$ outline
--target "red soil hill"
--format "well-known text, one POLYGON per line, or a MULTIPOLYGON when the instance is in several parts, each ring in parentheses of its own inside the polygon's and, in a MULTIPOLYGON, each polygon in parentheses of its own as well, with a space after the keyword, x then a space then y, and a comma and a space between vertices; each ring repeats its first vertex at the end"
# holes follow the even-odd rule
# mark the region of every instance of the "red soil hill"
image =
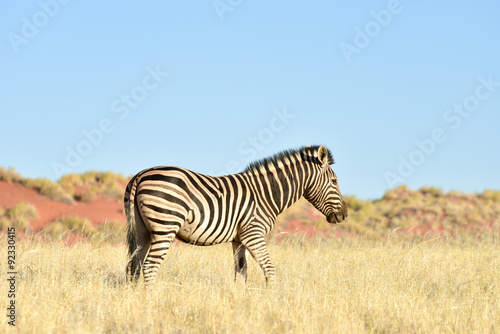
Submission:
POLYGON ((17 184, 0 181, 0 208, 9 208, 21 202, 29 203, 35 207, 38 213, 38 219, 31 222, 30 227, 34 229, 40 228, 56 220, 65 216, 76 216, 89 219, 95 226, 106 221, 127 221, 123 211, 123 201, 116 199, 107 199, 104 197, 100 197, 94 200, 87 202, 81 202, 75 201, 74 204, 67 204, 55 201, 41 195, 34 190, 29 188, 23 187, 17 184))

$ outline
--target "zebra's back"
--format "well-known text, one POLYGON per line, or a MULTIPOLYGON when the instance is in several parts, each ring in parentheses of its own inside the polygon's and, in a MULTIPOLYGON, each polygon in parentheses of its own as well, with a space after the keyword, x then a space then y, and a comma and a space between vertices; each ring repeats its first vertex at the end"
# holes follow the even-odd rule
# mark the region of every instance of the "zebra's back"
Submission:
POLYGON ((238 226, 245 223, 252 215, 253 204, 251 191, 244 176, 240 174, 230 175, 219 177, 213 177, 193 172, 184 168, 165 166, 143 171, 136 176, 137 182, 135 197, 136 204, 147 227, 154 234, 164 235, 171 234, 186 242, 198 245, 212 245, 231 241, 237 238, 238 226))

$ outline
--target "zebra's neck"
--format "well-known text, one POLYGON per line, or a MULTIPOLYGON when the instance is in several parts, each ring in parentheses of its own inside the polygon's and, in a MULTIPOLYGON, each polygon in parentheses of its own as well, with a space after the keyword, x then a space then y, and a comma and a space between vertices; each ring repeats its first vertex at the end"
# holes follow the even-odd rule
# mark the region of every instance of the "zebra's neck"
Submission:
POLYGON ((286 164, 280 163, 276 164, 270 163, 246 172, 249 177, 257 196, 260 200, 267 212, 274 216, 278 215, 293 204, 303 196, 310 183, 311 177, 315 171, 312 163, 305 161, 295 161, 292 163, 286 164))

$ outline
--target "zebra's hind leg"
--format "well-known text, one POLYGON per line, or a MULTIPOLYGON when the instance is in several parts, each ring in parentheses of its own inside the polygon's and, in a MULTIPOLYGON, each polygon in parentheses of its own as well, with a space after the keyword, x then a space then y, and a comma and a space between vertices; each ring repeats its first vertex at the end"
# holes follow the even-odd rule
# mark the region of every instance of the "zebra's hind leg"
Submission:
POLYGON ((127 266, 127 270, 126 270, 128 282, 137 283, 141 273, 146 256, 150 248, 151 244, 151 237, 150 233, 146 227, 140 215, 139 211, 136 211, 135 215, 135 219, 136 243, 137 248, 132 255, 127 266))
POLYGON ((163 232, 159 231, 151 231, 152 238, 151 247, 144 263, 143 270, 145 286, 148 287, 154 285, 159 268, 165 257, 177 233, 178 229, 174 231, 163 232))
POLYGON ((150 243, 148 243, 143 246, 139 246, 136 252, 129 261, 127 269, 127 281, 135 284, 139 279, 145 258, 150 246, 150 243))
POLYGON ((238 274, 242 275, 246 283, 247 279, 247 254, 245 246, 238 242, 232 242, 233 252, 234 256, 235 274, 235 281, 237 280, 238 274))
POLYGON ((266 285, 269 287, 274 285, 275 273, 275 268, 270 259, 266 243, 263 236, 258 238, 249 240, 243 243, 253 257, 259 264, 263 271, 266 279, 266 285))

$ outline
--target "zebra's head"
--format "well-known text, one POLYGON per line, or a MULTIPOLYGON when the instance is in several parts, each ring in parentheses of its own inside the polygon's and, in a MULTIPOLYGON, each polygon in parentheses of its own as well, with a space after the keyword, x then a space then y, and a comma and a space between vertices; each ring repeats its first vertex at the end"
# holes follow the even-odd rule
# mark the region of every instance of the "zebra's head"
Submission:
POLYGON ((339 189, 337 177, 330 166, 333 162, 332 156, 325 146, 319 146, 317 153, 317 157, 319 163, 315 164, 315 177, 313 177, 309 186, 305 191, 304 196, 314 207, 325 215, 328 222, 331 223, 340 223, 347 217, 348 213, 347 205, 343 198, 339 189))

